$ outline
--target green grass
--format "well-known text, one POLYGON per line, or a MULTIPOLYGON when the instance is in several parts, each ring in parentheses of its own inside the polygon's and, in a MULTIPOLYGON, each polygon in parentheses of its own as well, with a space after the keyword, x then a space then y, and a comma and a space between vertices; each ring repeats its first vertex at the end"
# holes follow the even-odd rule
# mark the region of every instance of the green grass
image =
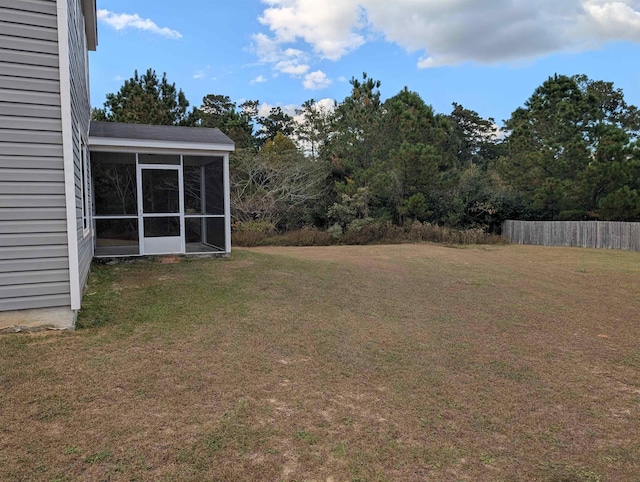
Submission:
POLYGON ((640 258, 639 253, 513 246, 455 249, 425 244, 413 245, 235 250, 230 259, 189 259, 173 265, 152 261, 93 266, 76 333, 0 336, 0 480, 532 480, 581 481, 633 480, 640 471, 640 450, 636 447, 640 382, 637 315, 640 311, 640 258))

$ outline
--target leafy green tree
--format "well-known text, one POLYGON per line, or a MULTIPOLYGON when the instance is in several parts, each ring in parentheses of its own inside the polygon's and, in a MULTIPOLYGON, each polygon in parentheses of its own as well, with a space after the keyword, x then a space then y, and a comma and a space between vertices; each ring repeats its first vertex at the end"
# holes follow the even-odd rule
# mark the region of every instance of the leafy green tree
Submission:
POLYGON ((198 113, 200 124, 205 127, 214 127, 219 128, 224 127, 226 123, 236 115, 236 105, 227 95, 220 95, 208 94, 203 98, 201 106, 196 109, 198 113))
POLYGON ((341 233, 359 221, 364 222, 372 221, 369 217, 369 204, 370 194, 367 187, 358 187, 351 195, 342 193, 338 202, 334 203, 328 210, 328 217, 334 226, 339 226, 341 233))
POLYGON ((228 96, 209 94, 203 98, 202 105, 198 108, 194 110, 193 115, 195 119, 194 125, 212 128, 218 128, 232 139, 235 143, 237 148, 251 148, 257 146, 257 141, 254 135, 254 126, 255 114, 252 116, 253 111, 257 112, 257 107, 258 101, 248 101, 238 106, 228 96))
POLYGON ((417 143, 413 144, 405 140, 398 148, 391 151, 390 156, 391 164, 396 174, 400 184, 400 191, 402 202, 416 194, 428 192, 436 188, 438 184, 438 165, 440 158, 438 151, 434 146, 417 143))
POLYGON ((262 126, 257 136, 262 143, 274 138, 280 132, 286 136, 291 136, 295 130, 295 123, 293 117, 283 111, 281 107, 277 106, 272 108, 268 116, 258 117, 258 123, 262 126))
MULTIPOLYGON (((570 77, 555 75, 538 87, 523 108, 516 109, 506 124, 510 134, 507 138, 508 154, 496 164, 499 172, 515 191, 520 192, 537 217, 548 219, 572 219, 599 218, 599 207, 611 204, 602 200, 627 186, 633 192, 635 166, 639 158, 636 142, 640 120, 637 109, 626 104, 622 92, 611 83, 590 80, 584 75, 570 77)), ((608 217, 614 211, 607 208, 608 217)))
POLYGON ((379 151, 382 144, 381 128, 383 111, 379 88, 381 83, 369 77, 363 72, 363 78, 361 82, 355 78, 351 78, 352 93, 337 106, 334 119, 335 136, 332 140, 331 146, 335 164, 338 171, 343 178, 354 178, 359 186, 367 186, 371 173, 370 169, 379 158, 379 151))
POLYGON ((314 98, 304 102, 300 109, 296 110, 296 114, 302 118, 296 122, 295 133, 297 138, 312 159, 317 159, 326 156, 325 147, 328 143, 332 130, 331 124, 333 115, 333 111, 317 103, 314 98))
POLYGON ((499 158, 502 152, 497 136, 498 131, 493 118, 483 119, 477 112, 465 108, 461 105, 454 102, 450 118, 452 122, 452 138, 450 144, 454 147, 459 166, 466 168, 474 164, 484 170, 490 162, 499 158))
POLYGON ((148 69, 142 76, 135 71, 134 76, 125 82, 116 94, 111 93, 106 95, 106 100, 102 109, 94 109, 92 116, 94 120, 129 123, 161 125, 188 125, 192 123, 193 119, 188 111, 189 104, 182 90, 178 90, 174 83, 169 83, 165 72, 159 80, 154 69, 148 69))
POLYGON ((418 94, 410 91, 405 87, 401 92, 384 102, 384 118, 382 135, 387 143, 389 166, 395 173, 399 182, 400 192, 400 204, 406 204, 411 196, 422 194, 431 190, 437 185, 438 175, 438 167, 441 160, 440 151, 434 146, 435 134, 435 118, 432 107, 426 104, 418 94))
POLYGON ((424 102, 418 93, 411 91, 406 87, 398 93, 385 101, 383 106, 384 112, 384 134, 390 143, 390 148, 396 148, 405 141, 412 144, 429 144, 433 143, 435 132, 435 116, 432 107, 424 102))
POLYGON ((274 163, 283 162, 299 159, 299 152, 294 142, 289 137, 285 136, 282 132, 278 132, 274 138, 266 141, 260 150, 260 154, 274 163))
POLYGON ((625 221, 636 221, 640 220, 640 190, 631 188, 626 185, 621 188, 608 194, 600 200, 599 207, 602 218, 625 221))
POLYGON ((532 207, 544 217, 556 218, 562 211, 576 209, 575 200, 566 189, 573 184, 588 161, 590 154, 583 136, 583 124, 589 117, 589 106, 575 78, 556 75, 537 88, 531 98, 525 103, 525 107, 517 109, 506 124, 510 134, 508 138, 509 155, 501 165, 501 172, 517 191, 522 192, 532 207))
POLYGON ((409 197, 406 201, 402 207, 403 214, 407 215, 410 218, 414 221, 420 221, 426 219, 429 214, 430 214, 425 196, 421 193, 417 193, 409 197))

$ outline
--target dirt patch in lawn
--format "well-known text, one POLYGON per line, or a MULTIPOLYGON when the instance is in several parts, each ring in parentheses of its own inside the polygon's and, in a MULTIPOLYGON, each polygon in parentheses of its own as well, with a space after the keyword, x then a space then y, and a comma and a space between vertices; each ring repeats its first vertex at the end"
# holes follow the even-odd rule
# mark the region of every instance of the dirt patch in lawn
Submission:
POLYGON ((230 260, 188 259, 174 265, 148 261, 133 264, 93 267, 77 332, 54 335, 13 335, 0 337, 0 480, 301 480, 324 481, 365 480, 633 480, 640 471, 637 432, 640 420, 640 257, 638 253, 516 246, 455 248, 430 245, 236 249, 230 260))

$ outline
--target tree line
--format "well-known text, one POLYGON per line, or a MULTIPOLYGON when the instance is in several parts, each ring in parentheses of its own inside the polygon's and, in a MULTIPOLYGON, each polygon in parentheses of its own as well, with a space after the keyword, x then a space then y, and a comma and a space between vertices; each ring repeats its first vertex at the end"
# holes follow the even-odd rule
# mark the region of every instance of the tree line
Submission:
POLYGON ((420 221, 455 228, 479 228, 496 233, 505 219, 544 220, 640 220, 640 115, 636 107, 625 102, 623 92, 610 82, 592 80, 583 75, 549 77, 499 129, 495 121, 454 102, 450 114, 437 113, 416 93, 406 88, 383 101, 380 82, 363 73, 362 79, 352 78, 350 95, 331 106, 310 99, 292 116, 275 106, 266 116, 260 116, 258 99, 236 104, 227 95, 211 94, 204 97, 200 106, 192 109, 182 90, 150 69, 140 76, 137 71, 116 93, 108 94, 103 108, 93 109, 93 120, 219 128, 236 143, 236 152, 231 155, 232 213, 237 227, 256 226, 266 229, 290 230, 311 225, 328 229, 336 236, 374 222, 388 222, 399 225, 420 221))

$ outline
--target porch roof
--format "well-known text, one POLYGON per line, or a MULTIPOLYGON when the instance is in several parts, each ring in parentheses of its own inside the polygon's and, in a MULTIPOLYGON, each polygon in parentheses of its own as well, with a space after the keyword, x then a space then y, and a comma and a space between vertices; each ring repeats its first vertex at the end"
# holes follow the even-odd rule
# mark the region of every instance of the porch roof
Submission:
POLYGON ((90 125, 89 140, 90 147, 95 148, 105 147, 110 148, 137 148, 170 150, 230 152, 235 150, 235 143, 218 128, 209 128, 174 126, 166 126, 134 124, 92 121, 90 125))

